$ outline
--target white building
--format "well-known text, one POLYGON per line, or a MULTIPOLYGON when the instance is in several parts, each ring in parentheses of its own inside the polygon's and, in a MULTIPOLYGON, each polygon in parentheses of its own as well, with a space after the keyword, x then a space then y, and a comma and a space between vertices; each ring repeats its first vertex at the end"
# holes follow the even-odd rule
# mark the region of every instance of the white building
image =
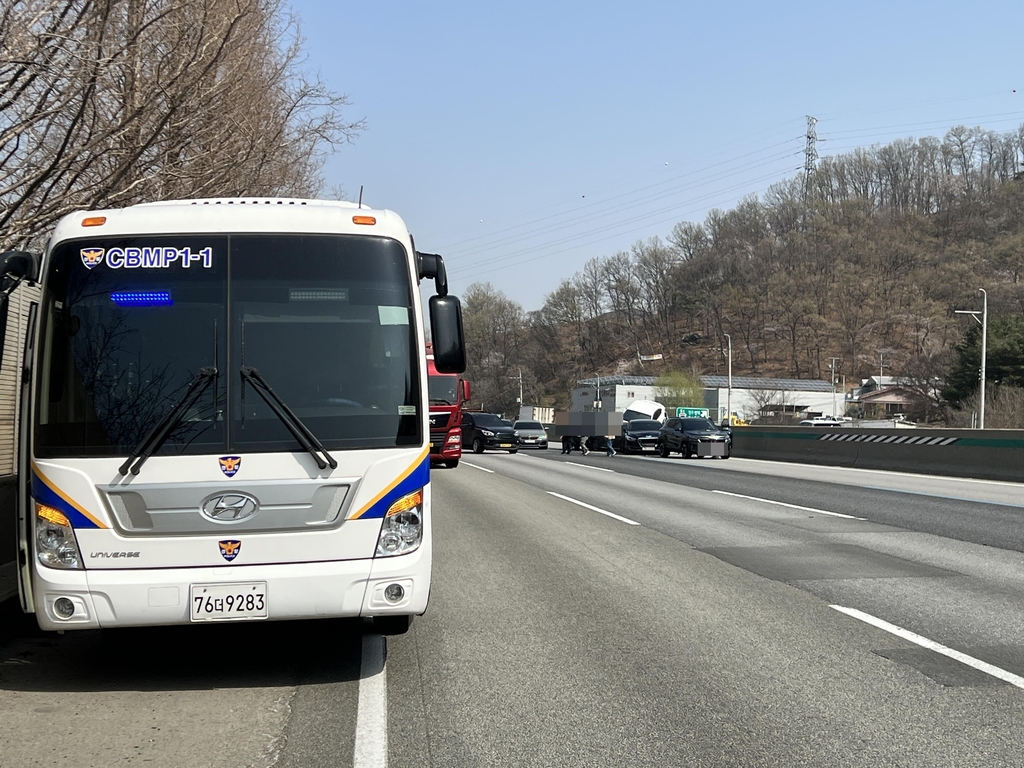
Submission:
MULTIPOLYGON (((828 381, 807 379, 782 379, 732 376, 731 396, 728 376, 699 376, 704 388, 704 407, 708 408, 715 422, 725 419, 728 402, 733 413, 750 421, 757 419, 794 420, 823 415, 843 416, 844 394, 836 391, 828 381)), ((579 380, 579 387, 572 389, 572 411, 624 411, 629 404, 636 400, 658 401, 654 376, 616 376, 579 380)))

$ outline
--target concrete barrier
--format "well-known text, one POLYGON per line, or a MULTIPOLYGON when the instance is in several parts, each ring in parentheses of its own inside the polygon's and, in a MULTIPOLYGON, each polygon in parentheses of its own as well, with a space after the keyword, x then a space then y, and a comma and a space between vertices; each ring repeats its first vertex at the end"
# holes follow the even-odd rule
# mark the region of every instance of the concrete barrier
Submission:
POLYGON ((769 427, 752 426, 733 428, 733 455, 737 457, 784 461, 997 480, 1024 482, 1024 430, 978 430, 952 429, 769 427))

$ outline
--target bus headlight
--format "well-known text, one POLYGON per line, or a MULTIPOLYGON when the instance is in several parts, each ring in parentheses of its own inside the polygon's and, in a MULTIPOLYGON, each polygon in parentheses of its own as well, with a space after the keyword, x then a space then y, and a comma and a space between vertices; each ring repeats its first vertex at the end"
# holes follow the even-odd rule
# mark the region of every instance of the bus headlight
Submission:
POLYGON ((38 561, 45 566, 62 569, 81 569, 82 564, 75 534, 66 516, 54 508, 42 504, 36 503, 36 548, 38 561))
POLYGON ((401 498, 391 505, 383 519, 376 550, 376 556, 385 557, 409 553, 418 548, 422 542, 423 532, 423 490, 421 489, 401 498))

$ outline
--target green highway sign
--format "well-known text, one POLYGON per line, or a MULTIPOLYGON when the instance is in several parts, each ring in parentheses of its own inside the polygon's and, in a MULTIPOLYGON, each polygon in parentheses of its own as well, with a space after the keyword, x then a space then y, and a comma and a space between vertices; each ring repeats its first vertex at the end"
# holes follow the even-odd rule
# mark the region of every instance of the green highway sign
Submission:
POLYGON ((689 417, 691 418, 702 417, 709 418, 709 409, 705 408, 683 407, 676 407, 676 417, 689 417))

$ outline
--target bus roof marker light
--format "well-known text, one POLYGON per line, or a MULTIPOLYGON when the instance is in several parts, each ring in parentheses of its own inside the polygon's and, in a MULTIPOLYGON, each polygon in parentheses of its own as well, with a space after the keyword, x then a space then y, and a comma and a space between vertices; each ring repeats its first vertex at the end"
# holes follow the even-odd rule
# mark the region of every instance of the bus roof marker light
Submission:
POLYGON ((359 225, 376 225, 376 218, 372 216, 357 215, 352 217, 353 223, 359 225))
POLYGON ((122 291, 120 292, 111 292, 110 297, 112 302, 119 307, 167 306, 172 306, 173 302, 170 291, 122 291))
POLYGON ((106 222, 106 216, 97 216, 95 217, 88 217, 83 219, 80 226, 87 227, 103 226, 106 222))

